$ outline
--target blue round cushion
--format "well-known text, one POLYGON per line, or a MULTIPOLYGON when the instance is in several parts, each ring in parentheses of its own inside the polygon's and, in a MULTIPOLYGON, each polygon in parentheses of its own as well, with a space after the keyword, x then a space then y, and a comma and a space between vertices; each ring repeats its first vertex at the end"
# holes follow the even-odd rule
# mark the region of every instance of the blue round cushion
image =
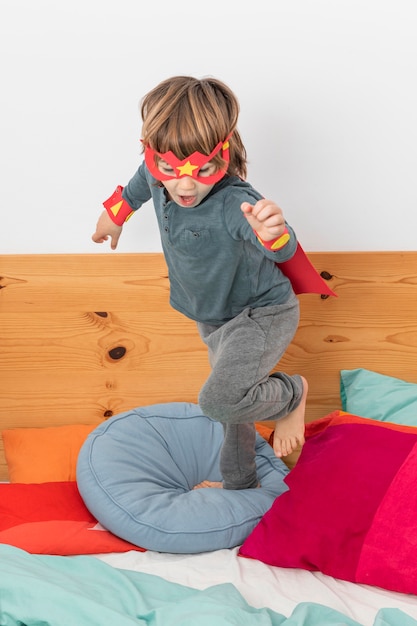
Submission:
POLYGON ((219 459, 223 438, 223 426, 202 414, 199 405, 177 402, 137 408, 113 417, 99 426, 89 435, 80 452, 77 465, 77 479, 79 490, 88 508, 101 524, 116 535, 138 546, 155 551, 178 553, 195 553, 233 547, 242 544, 277 496, 288 489, 283 480, 289 471, 284 463, 275 456, 270 445, 257 434, 256 461, 261 488, 235 491, 212 488, 192 489, 203 480, 220 481, 219 459))

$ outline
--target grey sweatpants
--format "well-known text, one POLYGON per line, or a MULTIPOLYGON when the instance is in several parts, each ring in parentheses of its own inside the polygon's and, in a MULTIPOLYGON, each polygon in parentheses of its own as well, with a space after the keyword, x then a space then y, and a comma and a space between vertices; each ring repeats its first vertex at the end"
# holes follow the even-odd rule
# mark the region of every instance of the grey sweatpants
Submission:
POLYGON ((207 346, 212 372, 199 393, 199 403, 204 414, 223 424, 224 432, 224 441, 221 453, 220 464, 224 488, 231 489, 255 488, 258 484, 255 460, 255 447, 256 431, 254 423, 258 421, 280 419, 296 408, 301 400, 303 389, 301 378, 297 375, 291 376, 281 372, 270 373, 285 352, 295 333, 299 320, 299 302, 295 295, 288 302, 282 305, 246 309, 233 319, 221 326, 214 326, 202 323, 197 324, 200 335, 207 346))

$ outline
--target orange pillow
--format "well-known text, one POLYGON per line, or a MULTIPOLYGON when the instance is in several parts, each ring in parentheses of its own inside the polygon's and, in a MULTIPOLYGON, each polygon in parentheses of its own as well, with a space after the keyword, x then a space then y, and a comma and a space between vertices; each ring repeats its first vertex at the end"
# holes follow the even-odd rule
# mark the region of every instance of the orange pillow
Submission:
POLYGON ((7 429, 2 432, 5 454, 9 475, 10 483, 36 483, 66 481, 76 481, 76 467, 79 450, 90 432, 96 428, 97 424, 92 425, 76 424, 53 427, 37 428, 23 428, 7 429))
POLYGON ((260 436, 263 437, 271 446, 273 443, 273 438, 274 428, 268 425, 263 424, 259 422, 258 421, 255 425, 257 431, 260 436))

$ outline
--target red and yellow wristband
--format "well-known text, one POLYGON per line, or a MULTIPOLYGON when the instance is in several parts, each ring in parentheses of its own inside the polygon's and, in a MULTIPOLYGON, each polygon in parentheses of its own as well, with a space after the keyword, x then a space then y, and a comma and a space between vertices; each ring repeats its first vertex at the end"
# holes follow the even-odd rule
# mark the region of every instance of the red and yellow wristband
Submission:
POLYGON ((122 196, 123 187, 119 185, 114 192, 103 204, 106 210, 113 222, 120 226, 122 226, 131 216, 134 212, 130 206, 122 196))
POLYGON ((280 249, 285 246, 288 242, 290 238, 290 234, 287 228, 285 228, 284 233, 277 238, 273 240, 267 241, 262 240, 256 231, 254 231, 256 235, 258 240, 263 246, 269 250, 276 251, 280 249))

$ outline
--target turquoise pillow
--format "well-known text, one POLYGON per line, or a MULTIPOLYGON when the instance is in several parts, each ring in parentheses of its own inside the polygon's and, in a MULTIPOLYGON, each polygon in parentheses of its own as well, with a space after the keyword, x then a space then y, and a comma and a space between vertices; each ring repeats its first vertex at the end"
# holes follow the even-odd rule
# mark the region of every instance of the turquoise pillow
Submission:
POLYGON ((356 415, 382 421, 413 426, 417 426, 417 384, 410 383, 397 378, 384 375, 361 368, 350 370, 340 370, 340 389, 341 401, 343 410, 356 415))
POLYGON ((88 436, 79 453, 77 465, 77 481, 79 490, 88 509, 106 529, 138 546, 155 551, 178 553, 195 553, 234 547, 242 543, 280 494, 289 489, 283 481, 289 470, 280 458, 276 457, 271 446, 258 434, 256 441, 256 462, 261 488, 236 491, 208 488, 193 490, 193 486, 204 480, 220 481, 219 459, 223 438, 223 425, 206 417, 197 404, 174 402, 137 408, 115 416, 100 425, 88 436))

